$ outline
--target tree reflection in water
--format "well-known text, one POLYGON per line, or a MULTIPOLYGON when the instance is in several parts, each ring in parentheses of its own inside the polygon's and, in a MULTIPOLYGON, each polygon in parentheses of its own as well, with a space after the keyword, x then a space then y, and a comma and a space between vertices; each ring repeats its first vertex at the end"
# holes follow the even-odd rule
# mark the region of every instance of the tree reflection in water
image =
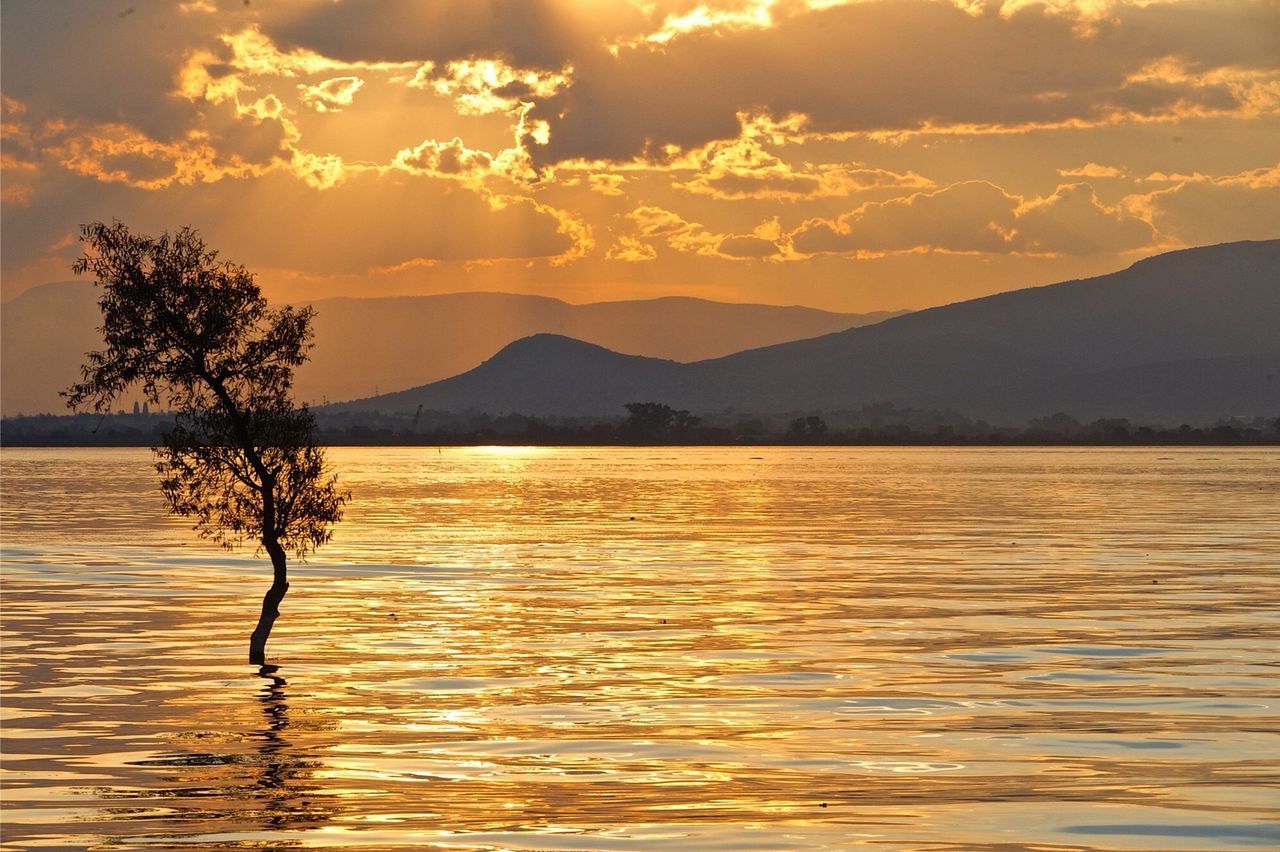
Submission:
POLYGON ((259 668, 258 675, 268 681, 257 695, 267 722, 261 733, 253 735, 259 742, 258 752, 260 769, 257 785, 257 794, 262 803, 262 814, 267 828, 278 829, 310 827, 315 824, 308 802, 295 798, 295 794, 305 794, 305 781, 314 762, 309 763, 297 757, 284 735, 290 724, 285 688, 287 681, 281 676, 277 665, 267 664, 259 668))
POLYGON ((222 729, 192 734, 202 740, 222 740, 227 748, 208 752, 174 751, 149 759, 128 762, 133 766, 149 769, 172 768, 171 787, 98 788, 95 792, 115 819, 146 819, 158 832, 147 831, 146 840, 214 835, 228 838, 248 832, 301 832, 327 824, 335 814, 334 806, 326 802, 314 775, 323 762, 308 753, 308 746, 290 737, 291 719, 285 679, 276 665, 264 665, 255 673, 266 681, 253 697, 260 703, 262 718, 259 725, 237 731, 222 729), (121 808, 122 800, 133 806, 121 808))

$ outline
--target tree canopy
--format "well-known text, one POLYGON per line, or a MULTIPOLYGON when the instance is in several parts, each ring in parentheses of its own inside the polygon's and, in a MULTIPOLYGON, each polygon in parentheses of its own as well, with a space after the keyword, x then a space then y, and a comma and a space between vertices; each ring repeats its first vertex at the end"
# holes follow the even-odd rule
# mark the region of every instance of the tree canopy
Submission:
POLYGON ((344 501, 313 439, 314 421, 308 410, 295 406, 290 395, 294 368, 304 362, 311 345, 312 308, 269 308, 252 274, 243 266, 221 260, 190 227, 152 238, 132 233, 123 223, 92 223, 81 228, 86 252, 72 267, 77 274, 91 273, 101 287, 104 349, 88 354, 81 381, 66 392, 68 405, 108 412, 118 396, 137 385, 150 402, 178 410, 178 421, 156 453, 162 489, 174 513, 193 518, 199 533, 226 546, 245 539, 258 539, 269 549, 276 543, 300 555, 327 541, 344 501))

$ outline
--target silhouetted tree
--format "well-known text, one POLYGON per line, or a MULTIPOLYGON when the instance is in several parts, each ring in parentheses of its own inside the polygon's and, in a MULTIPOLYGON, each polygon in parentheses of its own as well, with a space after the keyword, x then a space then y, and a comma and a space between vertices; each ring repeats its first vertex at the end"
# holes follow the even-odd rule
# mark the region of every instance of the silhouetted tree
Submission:
POLYGON ((314 439, 314 421, 308 409, 294 406, 290 393, 294 369, 306 360, 312 335, 310 307, 269 309, 253 277, 243 266, 221 261, 189 227, 156 239, 134 234, 119 223, 84 225, 81 236, 87 252, 72 267, 77 274, 91 273, 101 287, 102 334, 107 348, 88 354, 81 381, 63 393, 72 409, 87 405, 102 413, 128 388, 138 385, 148 400, 177 410, 176 424, 163 435, 164 447, 155 449, 163 493, 174 513, 195 519, 194 530, 228 548, 244 540, 258 541, 272 559, 273 583, 263 600, 260 618, 250 638, 250 663, 264 664, 266 643, 287 589, 287 551, 302 556, 327 541, 349 495, 340 492, 314 439))
POLYGON ((625 426, 628 430, 646 435, 656 435, 668 430, 676 416, 677 412, 669 406, 661 403, 651 402, 633 402, 624 405, 629 414, 625 426))
POLYGON ((702 418, 691 414, 688 410, 681 409, 675 412, 671 421, 671 427, 677 434, 686 435, 691 432, 702 423, 702 418))
POLYGON ((796 418, 791 421, 788 431, 788 437, 795 439, 809 438, 814 439, 825 436, 827 432, 827 425, 821 417, 814 415, 801 418, 796 418))
POLYGON ((651 402, 633 402, 625 405, 629 415, 623 427, 626 432, 647 438, 673 435, 687 437, 702 423, 702 418, 692 415, 690 411, 682 409, 677 410, 663 403, 651 402))

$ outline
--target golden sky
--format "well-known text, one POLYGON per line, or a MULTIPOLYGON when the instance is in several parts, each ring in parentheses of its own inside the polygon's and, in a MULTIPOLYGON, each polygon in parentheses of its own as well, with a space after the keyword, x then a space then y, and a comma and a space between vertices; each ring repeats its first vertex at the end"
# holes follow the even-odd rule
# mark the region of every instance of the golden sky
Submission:
POLYGON ((1272 0, 651 0, 339 0, 200 0, 144 3, 5 0, 0 16, 3 105, 3 297, 69 275, 79 223, 116 218, 147 234, 191 224, 228 258, 251 266, 270 297, 284 299, 498 290, 584 301, 680 295, 857 311, 919 307, 1122 268, 1138 257, 1180 246, 1280 236, 1280 4, 1272 0))

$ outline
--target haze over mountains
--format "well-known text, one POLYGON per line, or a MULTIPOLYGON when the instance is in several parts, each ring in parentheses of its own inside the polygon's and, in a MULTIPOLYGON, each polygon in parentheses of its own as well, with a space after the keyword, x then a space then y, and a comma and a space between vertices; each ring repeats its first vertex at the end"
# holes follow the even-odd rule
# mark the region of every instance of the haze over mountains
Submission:
MULTIPOLYGON (((717 357, 753 347, 809 337, 881 320, 897 313, 845 314, 807 308, 722 303, 690 298, 668 298, 573 305, 553 298, 497 293, 466 293, 445 295, 384 298, 338 298, 314 301, 316 341, 310 362, 298 370, 297 398, 314 403, 364 397, 434 381, 466 371, 511 341, 542 332, 560 333, 618 350, 683 361, 717 357)), ((3 305, 0 339, 0 408, 6 414, 65 411, 57 392, 77 380, 85 352, 101 347, 96 290, 89 281, 68 281, 36 287, 3 305)))
POLYGON ((880 402, 922 408, 952 408, 968 416, 1009 424, 1061 411, 1083 418, 1122 417, 1169 424, 1210 422, 1224 416, 1276 416, 1280 408, 1280 240, 1227 244, 1172 252, 1143 260, 1123 271, 1095 278, 1017 291, 916 312, 875 324, 688 364, 622 354, 563 336, 537 335, 513 343, 474 370, 438 383, 337 406, 335 410, 472 410, 549 415, 618 415, 627 401, 657 401, 702 414, 731 408, 754 413, 849 410, 880 402))

